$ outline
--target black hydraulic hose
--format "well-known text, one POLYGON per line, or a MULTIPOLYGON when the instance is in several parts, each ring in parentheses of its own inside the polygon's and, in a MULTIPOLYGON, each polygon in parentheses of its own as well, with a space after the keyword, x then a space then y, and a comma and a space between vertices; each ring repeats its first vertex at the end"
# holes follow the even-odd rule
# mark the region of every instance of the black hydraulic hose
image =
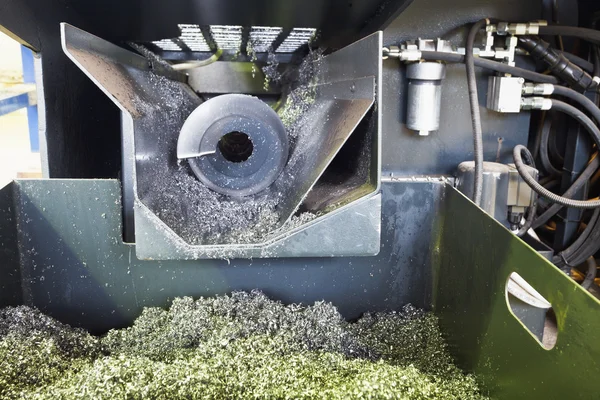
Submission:
POLYGON ((551 162, 549 156, 549 144, 552 121, 549 114, 543 123, 541 134, 539 155, 541 164, 544 169, 548 174, 554 176, 562 174, 551 162))
POLYGON ((600 171, 597 171, 592 177, 590 180, 590 185, 592 185, 592 186, 598 183, 598 180, 600 180, 600 171))
POLYGON ((583 112, 576 108, 564 102, 558 100, 552 99, 552 109, 555 110, 560 111, 572 117, 582 124, 587 131, 589 132, 598 148, 600 148, 600 130, 589 117, 586 116, 583 112))
POLYGON ((569 265, 578 265, 582 263, 589 257, 596 254, 600 249, 600 218, 598 218, 592 228, 588 237, 579 248, 578 248, 567 258, 567 262, 569 262, 569 265))
POLYGON ((595 68, 594 64, 574 54, 567 52, 558 50, 554 50, 556 51, 564 56, 566 59, 575 64, 581 68, 585 71, 591 74, 594 74, 594 68, 595 68))
POLYGON ((572 89, 562 86, 554 86, 554 94, 570 99, 576 102, 580 105, 595 119, 597 123, 600 123, 600 110, 593 101, 584 95, 572 89))
POLYGON ((561 260, 563 265, 565 265, 564 261, 568 261, 570 266, 571 263, 569 259, 573 254, 575 254, 588 239, 591 235, 594 230, 595 226, 598 221, 600 217, 600 209, 595 209, 583 232, 579 236, 569 247, 560 252, 557 258, 561 260))
POLYGON ((584 280, 581 285, 583 289, 589 290, 589 289, 593 283, 597 275, 597 264, 595 260, 594 256, 590 256, 586 261, 587 267, 587 271, 586 276, 584 280))
MULTIPOLYGON (((525 69, 498 62, 476 57, 474 61, 475 66, 486 69, 502 73, 506 73, 523 78, 529 81, 541 83, 559 84, 559 80, 555 76, 541 74, 525 69)), ((455 53, 431 51, 421 51, 421 58, 426 61, 443 61, 447 63, 465 63, 465 56, 455 53)))
POLYGON ((565 36, 576 37, 596 44, 600 44, 600 31, 595 30, 593 29, 577 27, 557 25, 551 25, 547 26, 539 26, 539 35, 543 35, 556 36, 556 35, 565 36))
POLYGON ((559 147, 556 140, 550 140, 548 143, 548 149, 549 155, 551 159, 564 164, 564 155, 560 153, 559 147))
POLYGON ((479 104, 473 51, 476 36, 489 22, 486 18, 475 23, 470 30, 467 38, 465 52, 465 64, 466 68, 468 92, 470 104, 473 135, 474 155, 475 173, 474 182, 473 201, 480 207, 483 189, 483 136, 479 104))
POLYGON ((543 186, 548 189, 548 188, 553 187, 559 183, 559 180, 554 176, 547 176, 544 178, 540 179, 539 183, 543 186))
POLYGON ((542 111, 540 121, 540 125, 538 128, 538 134, 535 135, 535 140, 533 145, 533 149, 532 153, 535 160, 538 157, 541 145, 541 132, 545 122, 548 115, 547 111, 542 111))
POLYGON ((537 37, 520 36, 519 39, 519 46, 526 50, 534 58, 545 63, 553 74, 565 82, 570 86, 574 87, 581 91, 597 87, 597 83, 593 79, 593 77, 577 65, 568 60, 565 56, 554 49, 548 43, 537 37))
MULTIPOLYGON (((600 166, 600 158, 597 153, 596 155, 580 175, 565 192, 561 197, 570 198, 573 196, 585 185, 600 166)), ((554 204, 534 221, 532 227, 536 229, 543 225, 551 218, 559 212, 562 206, 558 204, 554 204)))
POLYGON ((594 66, 593 75, 596 76, 600 76, 600 50, 599 46, 593 46, 592 53, 594 61, 594 66))
POLYGON ((578 265, 585 261, 589 256, 593 255, 598 251, 593 247, 600 245, 597 243, 600 238, 600 226, 597 225, 600 220, 600 208, 594 210, 593 214, 585 229, 581 234, 569 247, 553 257, 553 263, 559 267, 574 265, 578 265))
POLYGON ((585 201, 569 199, 555 194, 549 191, 542 186, 531 176, 526 168, 521 155, 523 153, 530 157, 532 157, 528 149, 522 145, 516 145, 513 151, 513 156, 515 165, 520 175, 523 179, 531 188, 535 192, 540 196, 546 198, 555 203, 570 207, 586 209, 599 208, 600 206, 600 200, 587 200, 585 201))
POLYGON ((596 254, 600 249, 600 227, 597 222, 588 239, 578 250, 572 258, 572 261, 568 261, 576 265, 578 265, 574 263, 582 263, 589 257, 596 254))

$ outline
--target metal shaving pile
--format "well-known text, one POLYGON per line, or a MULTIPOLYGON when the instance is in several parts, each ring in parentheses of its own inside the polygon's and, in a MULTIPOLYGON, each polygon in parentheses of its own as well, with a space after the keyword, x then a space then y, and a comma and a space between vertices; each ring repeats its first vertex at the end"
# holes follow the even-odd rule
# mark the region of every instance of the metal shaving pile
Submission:
MULTIPOLYGON (((284 194, 274 188, 253 196, 246 197, 241 200, 222 195, 209 189, 196 178, 186 161, 179 161, 175 159, 178 135, 167 134, 171 131, 177 131, 181 128, 174 126, 172 121, 184 121, 193 109, 182 108, 184 96, 181 92, 181 87, 165 78, 155 77, 155 91, 162 94, 166 106, 157 109, 153 104, 140 105, 146 115, 156 115, 151 121, 165 119, 165 126, 169 128, 157 143, 157 150, 153 160, 153 175, 144 182, 138 182, 138 190, 142 202, 163 221, 189 244, 200 245, 259 243, 271 239, 283 230, 290 230, 316 217, 311 214, 294 216, 285 226, 281 226, 280 213, 277 208, 284 194)), ((285 104, 280 113, 290 140, 290 157, 301 157, 294 150, 301 124, 300 119, 314 101, 315 92, 310 87, 322 56, 321 52, 313 51, 305 58, 285 85, 287 92, 285 104)), ((150 131, 158 128, 151 125, 142 128, 150 131)))
POLYGON ((179 162, 164 173, 164 179, 157 180, 156 189, 151 194, 151 209, 165 222, 190 244, 195 245, 200 244, 245 243, 251 243, 260 241, 275 227, 279 220, 279 215, 274 210, 280 199, 260 194, 239 200, 212 191, 196 178, 186 162, 179 162))
POLYGON ((472 376, 466 375, 453 365, 434 316, 407 305, 401 312, 364 315, 357 323, 345 323, 335 306, 321 301, 311 306, 287 305, 270 300, 259 291, 196 300, 185 298, 176 299, 169 310, 148 307, 130 328, 111 331, 102 338, 93 337, 84 331, 61 324, 36 310, 24 306, 0 310, 0 399, 138 399, 153 398, 157 399, 312 398, 346 399, 360 398, 421 399, 483 399, 472 376))
MULTIPOLYGON (((195 177, 188 164, 175 158, 178 135, 165 133, 156 144, 157 150, 153 160, 153 175, 145 177, 144 181, 138 181, 138 192, 143 203, 172 229, 190 244, 218 244, 231 242, 248 243, 260 240, 278 223, 278 216, 274 210, 279 198, 256 195, 240 201, 219 194, 209 189, 195 177)), ((151 104, 143 105, 145 115, 154 115, 149 121, 164 119, 166 126, 171 126, 174 121, 183 121, 193 109, 182 108, 184 95, 180 86, 165 78, 157 76, 153 78, 155 92, 160 91, 167 105, 162 108, 157 108, 151 104)), ((155 130, 155 126, 142 126, 143 130, 155 130)), ((170 127, 175 131, 180 128, 170 127)))

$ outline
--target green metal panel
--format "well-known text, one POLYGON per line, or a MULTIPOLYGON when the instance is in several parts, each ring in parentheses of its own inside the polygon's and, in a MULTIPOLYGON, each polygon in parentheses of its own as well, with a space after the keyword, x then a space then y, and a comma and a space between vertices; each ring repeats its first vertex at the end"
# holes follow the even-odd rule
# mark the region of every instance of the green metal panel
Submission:
POLYGON ((11 305, 17 305, 22 303, 21 275, 19 261, 19 254, 18 250, 16 220, 14 213, 14 183, 11 183, 0 189, 0 308, 11 305))
MULTIPOLYGON (((207 260, 138 260, 134 245, 122 242, 121 186, 117 180, 18 180, 11 185, 10 204, 4 205, 0 196, 0 216, 7 215, 17 224, 5 236, 11 240, 9 250, 18 256, 15 268, 21 272, 20 280, 5 290, 7 296, 22 296, 20 303, 35 307, 64 323, 85 328, 94 333, 104 333, 109 329, 130 325, 146 306, 168 306, 173 298, 184 296, 201 297, 241 290, 260 289, 269 296, 287 303, 310 303, 321 300, 332 301, 346 318, 355 319, 363 313, 399 309, 403 304, 411 303, 419 307, 429 307, 431 286, 429 239, 444 185, 441 181, 403 182, 384 183, 383 190, 382 250, 376 257, 344 257, 207 260)), ((4 284, 5 269, 16 260, 0 253, 0 295, 4 284)), ((3 232, 0 220, 0 239, 3 232)))
POLYGON ((423 182, 395 182, 384 185, 384 245, 378 257, 248 260, 214 260, 161 262, 137 260, 132 246, 121 241, 120 188, 116 180, 27 180, 14 183, 0 191, 0 240, 3 245, 0 260, 0 299, 3 305, 22 302, 36 306, 63 321, 99 332, 112 327, 128 325, 144 306, 167 305, 170 298, 183 295, 201 296, 241 289, 259 288, 285 302, 312 301, 322 298, 336 303, 345 316, 352 317, 363 311, 396 308, 407 301, 420 302, 429 298, 429 288, 433 288, 432 303, 453 352, 462 367, 475 373, 492 398, 511 399, 597 398, 594 379, 599 371, 600 345, 596 339, 600 326, 596 313, 600 305, 594 298, 449 185, 423 182), (553 304, 558 324, 558 340, 553 350, 545 350, 512 314, 507 303, 505 286, 511 272, 517 272, 553 304), (433 269, 433 285, 430 281, 430 262, 433 269))
POLYGON ((560 271, 454 189, 448 186, 445 194, 444 209, 437 227, 438 235, 435 239, 434 309, 438 315, 452 351, 462 367, 475 373, 493 399, 535 399, 598 398, 599 394, 595 384, 600 367, 600 343, 597 338, 600 331, 599 302, 560 271), (511 272, 517 272, 545 297, 552 305, 557 318, 558 335, 555 347, 547 351, 509 310, 505 286, 511 272))

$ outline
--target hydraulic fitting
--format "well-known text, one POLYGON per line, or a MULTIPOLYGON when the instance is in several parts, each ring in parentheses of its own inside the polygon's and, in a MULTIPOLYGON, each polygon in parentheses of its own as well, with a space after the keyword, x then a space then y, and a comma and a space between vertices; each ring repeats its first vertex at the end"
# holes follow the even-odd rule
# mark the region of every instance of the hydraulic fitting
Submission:
POLYGON ((542 21, 536 21, 525 23, 515 23, 501 22, 494 25, 489 25, 487 29, 488 31, 496 33, 499 35, 539 35, 539 26, 547 26, 547 21, 540 20, 542 21))
POLYGON ((546 83, 524 83, 522 90, 522 94, 532 96, 545 96, 553 94, 554 90, 554 85, 546 83))
POLYGON ((589 89, 597 87, 597 84, 590 75, 578 66, 571 62, 563 55, 552 49, 548 43, 538 38, 521 37, 519 40, 522 47, 529 52, 531 56, 547 64, 550 70, 557 76, 566 82, 572 87, 582 92, 589 89))
POLYGON ((547 98, 539 97, 525 97, 521 99, 521 110, 548 110, 552 108, 552 100, 547 98))

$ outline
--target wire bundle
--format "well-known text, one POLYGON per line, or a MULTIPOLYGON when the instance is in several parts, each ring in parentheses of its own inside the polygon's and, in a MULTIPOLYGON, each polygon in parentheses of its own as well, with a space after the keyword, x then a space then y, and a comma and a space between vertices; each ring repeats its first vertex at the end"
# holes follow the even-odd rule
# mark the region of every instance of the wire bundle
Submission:
POLYGON ((525 146, 516 146, 513 154, 516 167, 523 179, 540 198, 530 208, 525 222, 517 233, 524 236, 530 228, 552 230, 547 224, 565 207, 570 207, 593 211, 585 225, 582 217, 580 235, 567 248, 557 248, 553 261, 558 266, 569 272, 572 267, 586 264, 587 273, 582 286, 589 289, 596 276, 596 263, 593 256, 600 250, 600 199, 579 200, 574 198, 589 188, 590 183, 600 179, 600 159, 597 152, 600 147, 600 107, 583 93, 590 90, 597 91, 600 68, 600 31, 584 28, 554 25, 539 28, 539 35, 571 36, 589 42, 591 62, 579 56, 553 48, 543 40, 533 37, 521 37, 519 44, 533 56, 548 65, 550 74, 543 74, 498 62, 475 57, 473 52, 476 35, 490 23, 486 18, 473 24, 467 37, 464 55, 433 51, 421 51, 422 59, 426 61, 441 61, 449 63, 464 63, 466 67, 468 89, 472 121, 475 165, 474 202, 479 205, 481 201, 483 168, 483 132, 479 108, 475 67, 520 77, 535 83, 549 83, 554 85, 553 96, 560 97, 551 99, 552 110, 574 119, 588 132, 596 148, 585 169, 561 196, 548 190, 553 186, 559 186, 563 173, 562 168, 555 167, 552 159, 561 158, 560 152, 552 142, 552 118, 544 112, 540 130, 535 142, 534 156, 525 146), (535 166, 535 158, 539 159, 545 178, 540 182, 530 175, 525 165, 535 166), (538 216, 537 211, 544 203, 548 207, 538 216))

